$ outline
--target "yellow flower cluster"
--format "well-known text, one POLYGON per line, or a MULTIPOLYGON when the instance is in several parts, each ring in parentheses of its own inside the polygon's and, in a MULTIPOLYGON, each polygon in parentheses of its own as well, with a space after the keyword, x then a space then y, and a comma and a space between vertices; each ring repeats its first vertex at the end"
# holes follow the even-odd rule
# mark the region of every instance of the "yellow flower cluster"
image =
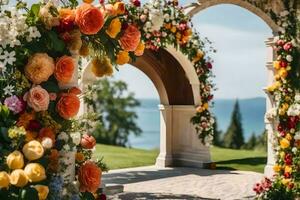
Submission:
POLYGON ((8 131, 8 137, 11 139, 16 139, 26 135, 26 131, 24 127, 23 126, 19 127, 15 126, 11 128, 8 131))
MULTIPOLYGON (((27 164, 23 170, 25 162, 24 155, 27 160, 32 161, 36 160, 40 158, 44 155, 44 151, 42 146, 40 142, 34 140, 24 145, 23 149, 23 153, 17 150, 9 154, 6 159, 6 163, 10 170, 12 170, 10 174, 4 171, 0 171, 0 189, 5 188, 9 188, 10 184, 16 187, 22 187, 26 186, 29 182, 36 183, 42 181, 46 179, 46 170, 41 164, 37 163, 31 163, 33 162, 27 164)), ((39 185, 33 186, 38 192, 39 200, 44 200, 48 197, 49 190, 47 186, 39 185)))
POLYGON ((209 104, 208 103, 204 103, 202 106, 198 106, 196 110, 197 110, 198 113, 200 113, 206 110, 208 110, 209 106, 209 104))

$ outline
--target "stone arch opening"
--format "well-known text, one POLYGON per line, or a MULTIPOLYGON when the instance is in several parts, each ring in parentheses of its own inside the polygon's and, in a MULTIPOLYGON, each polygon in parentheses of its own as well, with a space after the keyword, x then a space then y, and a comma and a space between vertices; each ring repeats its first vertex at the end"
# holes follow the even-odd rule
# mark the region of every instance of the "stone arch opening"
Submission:
MULTIPOLYGON (((275 59, 276 54, 273 48, 275 44, 274 43, 274 38, 278 33, 279 27, 266 10, 261 9, 249 1, 247 0, 198 0, 199 3, 190 9, 186 12, 192 17, 204 10, 212 7, 224 4, 235 5, 240 7, 252 13, 256 16, 263 20, 266 24, 272 31, 272 35, 270 38, 266 38, 265 42, 266 48, 266 62, 265 66, 267 70, 267 75, 266 79, 267 81, 267 85, 271 85, 275 82, 273 66, 273 62, 275 59)), ((270 121, 267 119, 264 120, 266 130, 268 135, 268 151, 267 162, 265 168, 265 175, 272 176, 273 172, 273 166, 275 162, 275 158, 272 143, 274 139, 274 133, 276 130, 276 126, 273 121, 270 121)), ((271 1, 267 4, 270 4, 268 9, 274 12, 279 13, 284 10, 283 5, 275 4, 279 1, 271 1)), ((275 107, 274 101, 270 95, 264 87, 263 89, 266 94, 266 111, 267 111, 275 107)))

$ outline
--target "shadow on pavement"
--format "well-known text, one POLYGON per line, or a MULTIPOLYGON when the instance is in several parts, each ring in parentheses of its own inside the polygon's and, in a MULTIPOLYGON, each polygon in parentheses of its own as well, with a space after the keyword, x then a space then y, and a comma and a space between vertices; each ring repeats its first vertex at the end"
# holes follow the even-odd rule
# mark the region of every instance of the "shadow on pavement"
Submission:
POLYGON ((219 200, 217 199, 212 199, 204 198, 188 195, 182 195, 170 194, 152 193, 123 193, 110 197, 108 197, 108 200, 219 200))
POLYGON ((234 174, 238 175, 240 174, 234 171, 224 170, 211 170, 195 168, 173 168, 157 169, 154 167, 149 170, 143 170, 143 169, 131 171, 126 171, 126 170, 118 172, 114 172, 106 174, 104 174, 102 180, 104 184, 127 184, 140 182, 160 179, 174 177, 189 175, 208 176, 212 176, 218 174, 234 174))

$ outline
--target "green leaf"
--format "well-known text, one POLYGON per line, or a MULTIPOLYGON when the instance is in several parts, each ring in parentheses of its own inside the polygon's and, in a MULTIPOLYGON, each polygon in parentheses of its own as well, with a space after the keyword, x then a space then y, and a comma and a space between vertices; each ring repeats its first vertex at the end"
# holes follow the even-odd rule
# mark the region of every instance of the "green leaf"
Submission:
POLYGON ((82 199, 85 200, 95 200, 95 198, 92 193, 86 192, 84 193, 83 194, 82 199))
POLYGON ((40 8, 40 4, 33 4, 30 11, 35 17, 38 17, 39 15, 40 8))
POLYGON ((60 91, 57 81, 53 80, 45 82, 44 82, 40 85, 50 93, 58 93, 60 91))
POLYGON ((54 51, 63 52, 65 47, 65 43, 58 37, 57 33, 53 31, 48 31, 50 32, 47 32, 50 44, 49 45, 50 48, 53 48, 54 51))
POLYGON ((20 193, 20 199, 23 200, 32 200, 39 199, 37 190, 31 187, 27 187, 27 188, 22 189, 20 193))

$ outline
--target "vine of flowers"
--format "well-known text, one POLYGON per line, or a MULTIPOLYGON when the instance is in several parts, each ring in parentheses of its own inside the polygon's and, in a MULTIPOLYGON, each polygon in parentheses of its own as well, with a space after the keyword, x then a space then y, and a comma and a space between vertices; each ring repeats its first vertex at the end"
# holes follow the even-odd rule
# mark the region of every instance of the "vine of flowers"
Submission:
POLYGON ((101 160, 95 160, 92 155, 96 144, 95 138, 91 134, 93 129, 91 121, 96 120, 97 116, 90 113, 78 117, 80 106, 80 99, 84 95, 78 87, 78 65, 84 57, 92 60, 92 72, 98 77, 111 75, 119 66, 133 61, 138 57, 143 55, 145 49, 157 51, 170 45, 183 52, 193 63, 200 82, 201 105, 197 108, 197 114, 191 121, 195 125, 201 139, 207 144, 211 143, 213 131, 212 127, 213 121, 209 110, 209 102, 212 98, 211 91, 213 86, 210 81, 212 64, 205 57, 204 47, 205 42, 201 41, 197 33, 192 31, 192 24, 176 1, 167 1, 155 0, 142 6, 140 1, 132 0, 128 3, 111 0, 107 2, 101 1, 99 6, 93 6, 91 0, 86 0, 80 5, 76 0, 62 1, 47 1, 33 4, 29 9, 24 1, 18 0, 16 6, 12 8, 0 5, 0 89, 1 93, 0 102, 0 199, 37 199, 41 200, 80 199, 100 199, 104 198, 100 188, 102 172, 108 169, 101 160))
POLYGON ((274 108, 267 112, 266 117, 277 125, 275 134, 274 149, 276 156, 276 163, 273 169, 275 174, 271 179, 266 179, 256 185, 254 190, 257 194, 257 199, 294 199, 300 196, 300 186, 299 182, 300 178, 299 168, 300 160, 300 113, 299 72, 299 44, 297 40, 297 21, 295 8, 288 5, 286 1, 286 10, 280 13, 280 16, 277 17, 277 22, 280 27, 279 36, 275 37, 274 41, 275 45, 274 48, 277 57, 273 64, 275 75, 275 80, 273 84, 266 89, 272 96, 274 100, 274 108))

